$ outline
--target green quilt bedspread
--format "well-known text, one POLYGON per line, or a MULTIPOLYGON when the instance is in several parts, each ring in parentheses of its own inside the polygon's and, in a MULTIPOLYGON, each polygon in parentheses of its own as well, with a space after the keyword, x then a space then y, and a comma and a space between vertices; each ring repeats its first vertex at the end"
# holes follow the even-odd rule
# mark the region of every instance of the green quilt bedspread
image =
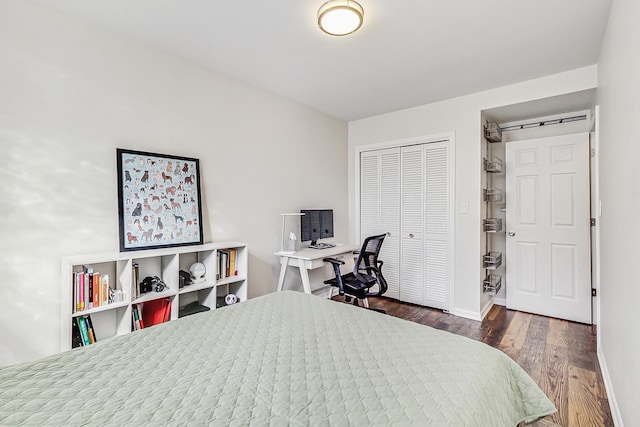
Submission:
POLYGON ((306 426, 350 425, 483 426, 510 426, 554 412, 555 407, 525 372, 505 354, 484 344, 432 328, 360 308, 292 291, 285 291, 250 300, 236 305, 191 316, 33 362, 0 368, 0 425, 135 425, 306 426))

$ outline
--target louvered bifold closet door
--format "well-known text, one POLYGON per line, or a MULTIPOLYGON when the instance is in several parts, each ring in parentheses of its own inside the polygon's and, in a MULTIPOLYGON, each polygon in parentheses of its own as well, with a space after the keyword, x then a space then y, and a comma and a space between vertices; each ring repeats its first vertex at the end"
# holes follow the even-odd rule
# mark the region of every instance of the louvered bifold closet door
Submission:
POLYGON ((360 153, 360 241, 371 235, 387 233, 379 258, 384 262, 383 272, 389 286, 386 296, 404 301, 449 310, 452 283, 451 258, 452 245, 451 201, 451 186, 450 141, 443 141, 360 153))
POLYGON ((380 226, 380 156, 378 152, 363 152, 361 155, 360 200, 360 205, 361 214, 360 216, 361 244, 365 237, 378 233, 380 226))
POLYGON ((424 269, 425 268, 423 238, 425 196, 424 185, 424 145, 401 147, 401 241, 400 260, 401 270, 400 299, 404 301, 424 305, 424 269))
POLYGON ((449 246, 449 197, 450 191, 449 172, 449 147, 447 142, 425 144, 424 157, 424 181, 425 203, 424 262, 425 284, 424 305, 436 308, 449 309, 449 265, 450 261, 449 246))
POLYGON ((400 209, 400 148, 380 151, 380 225, 379 234, 386 233, 379 257, 383 262, 382 271, 388 285, 388 289, 384 296, 399 299, 399 290, 400 268, 399 263, 400 209))
POLYGON ((380 150, 361 153, 361 209, 360 244, 366 237, 386 233, 387 235, 381 249, 379 259, 383 261, 383 273, 388 285, 386 296, 393 298, 399 298, 399 279, 400 189, 400 148, 380 150))

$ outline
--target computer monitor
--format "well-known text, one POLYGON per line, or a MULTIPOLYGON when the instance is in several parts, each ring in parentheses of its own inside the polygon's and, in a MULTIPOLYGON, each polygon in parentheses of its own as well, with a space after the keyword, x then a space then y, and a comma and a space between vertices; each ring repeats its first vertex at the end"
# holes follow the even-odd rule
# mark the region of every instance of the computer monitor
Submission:
POLYGON ((300 210, 304 214, 301 218, 301 241, 310 241, 314 243, 319 239, 331 238, 334 237, 333 216, 333 209, 324 209, 320 210, 316 209, 314 210, 300 210))

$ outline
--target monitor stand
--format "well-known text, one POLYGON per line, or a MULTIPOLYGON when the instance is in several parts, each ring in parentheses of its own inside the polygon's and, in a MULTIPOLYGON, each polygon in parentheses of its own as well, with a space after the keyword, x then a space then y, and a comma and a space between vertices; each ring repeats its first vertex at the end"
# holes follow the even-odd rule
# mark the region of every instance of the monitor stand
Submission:
POLYGON ((318 243, 316 238, 316 240, 312 240, 310 244, 309 243, 309 248, 314 249, 326 249, 335 247, 335 244, 329 243, 318 243))

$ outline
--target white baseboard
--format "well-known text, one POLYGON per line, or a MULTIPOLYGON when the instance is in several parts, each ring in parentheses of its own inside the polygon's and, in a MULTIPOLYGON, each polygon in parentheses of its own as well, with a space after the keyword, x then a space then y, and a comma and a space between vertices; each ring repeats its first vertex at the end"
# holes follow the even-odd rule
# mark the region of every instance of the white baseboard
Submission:
POLYGON ((619 427, 624 427, 622 419, 620 412, 614 393, 613 388, 606 363, 604 355, 600 347, 598 347, 597 354, 605 387, 614 425, 614 426, 619 427))
POLYGON ((482 319, 481 313, 470 311, 469 310, 455 309, 453 315, 477 321, 481 321, 482 319))
POLYGON ((493 306, 495 301, 492 299, 491 298, 483 308, 481 312, 481 319, 479 320, 483 320, 489 312, 493 306))
POLYGON ((493 300, 493 302, 495 305, 506 306, 506 298, 498 298, 494 297, 493 300))

